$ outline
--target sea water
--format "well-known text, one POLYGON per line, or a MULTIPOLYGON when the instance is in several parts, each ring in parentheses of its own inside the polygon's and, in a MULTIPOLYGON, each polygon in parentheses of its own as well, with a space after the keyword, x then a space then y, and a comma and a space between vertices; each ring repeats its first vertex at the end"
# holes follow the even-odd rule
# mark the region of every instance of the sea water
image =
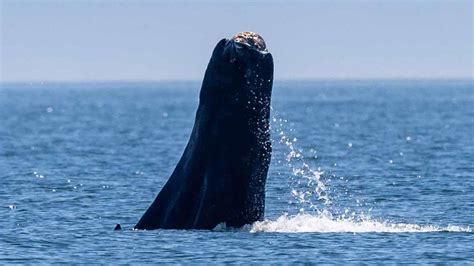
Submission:
POLYGON ((191 230, 132 231, 133 227, 169 177, 181 155, 190 135, 198 102, 200 82, 147 82, 1 83, 0 93, 0 263, 157 263, 164 262, 283 263, 302 262, 325 263, 474 263, 474 92, 472 80, 380 80, 376 81, 274 81, 271 126, 273 153, 267 182, 265 220, 239 229, 230 229, 221 224, 211 231, 191 230), (125 230, 112 231, 118 222, 125 230))

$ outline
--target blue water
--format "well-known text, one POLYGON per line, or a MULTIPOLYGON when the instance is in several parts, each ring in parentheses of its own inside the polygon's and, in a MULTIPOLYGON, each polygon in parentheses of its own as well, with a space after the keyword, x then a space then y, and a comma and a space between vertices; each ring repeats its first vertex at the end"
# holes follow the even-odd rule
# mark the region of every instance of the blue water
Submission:
POLYGON ((0 84, 0 263, 74 263, 245 262, 386 263, 473 263, 474 245, 474 92, 472 80, 461 81, 361 81, 275 82, 272 108, 272 135, 274 151, 267 184, 266 220, 237 230, 231 230, 218 226, 214 231, 180 230, 135 231, 131 230, 172 172, 186 144, 193 125, 199 90, 199 82, 161 83, 62 83, 0 84), (121 223, 125 230, 113 232, 116 223, 121 223))

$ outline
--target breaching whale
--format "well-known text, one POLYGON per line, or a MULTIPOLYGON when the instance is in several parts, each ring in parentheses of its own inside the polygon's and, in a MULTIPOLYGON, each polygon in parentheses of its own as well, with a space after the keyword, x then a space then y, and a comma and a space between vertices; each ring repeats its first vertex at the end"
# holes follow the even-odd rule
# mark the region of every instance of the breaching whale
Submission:
POLYGON ((223 223, 229 227, 239 227, 263 219, 265 204, 265 187, 271 156, 271 146, 269 121, 270 115, 270 107, 273 79, 273 60, 262 37, 252 32, 242 32, 232 38, 219 41, 214 49, 202 83, 194 126, 188 143, 181 158, 172 174, 153 202, 136 225, 134 229, 212 229, 223 223))

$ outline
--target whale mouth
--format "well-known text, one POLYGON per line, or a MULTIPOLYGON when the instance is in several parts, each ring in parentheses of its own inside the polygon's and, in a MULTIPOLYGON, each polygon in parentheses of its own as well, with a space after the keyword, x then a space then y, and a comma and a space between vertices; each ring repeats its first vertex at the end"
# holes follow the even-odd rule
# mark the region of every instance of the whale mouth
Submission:
POLYGON ((264 39, 259 35, 257 33, 251 32, 241 32, 232 37, 231 41, 232 40, 239 43, 246 45, 260 52, 268 52, 264 39))

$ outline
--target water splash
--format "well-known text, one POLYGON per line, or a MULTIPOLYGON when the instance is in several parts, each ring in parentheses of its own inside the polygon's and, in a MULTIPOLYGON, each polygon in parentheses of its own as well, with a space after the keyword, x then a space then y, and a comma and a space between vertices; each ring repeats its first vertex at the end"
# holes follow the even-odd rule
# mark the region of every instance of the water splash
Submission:
POLYGON ((248 230, 253 233, 258 232, 300 233, 310 232, 331 233, 343 232, 360 233, 375 232, 380 233, 384 232, 389 233, 407 233, 430 232, 472 232, 471 227, 466 227, 451 225, 445 227, 441 227, 430 225, 423 225, 399 223, 391 223, 387 221, 377 221, 367 217, 360 217, 359 219, 349 218, 335 218, 328 214, 313 215, 301 213, 294 216, 289 216, 285 213, 274 221, 268 220, 254 223, 248 230))
MULTIPOLYGON (((320 168, 314 169, 306 161, 302 150, 298 149, 295 144, 298 139, 292 138, 285 131, 287 120, 279 118, 278 114, 273 116, 272 121, 272 128, 273 134, 278 136, 277 142, 287 148, 284 159, 277 160, 277 164, 281 165, 283 164, 290 169, 291 173, 289 177, 291 194, 295 200, 299 209, 297 215, 291 215, 285 213, 275 220, 268 220, 256 222, 242 229, 253 233, 258 232, 279 232, 290 233, 313 232, 329 233, 330 232, 350 232, 354 233, 375 232, 399 233, 410 232, 472 232, 471 227, 466 227, 451 225, 445 227, 441 227, 432 225, 422 225, 403 223, 395 223, 381 220, 377 220, 370 217, 371 208, 366 212, 357 213, 346 207, 342 213, 331 212, 331 206, 332 202, 329 188, 322 177, 324 173, 320 168)), ((356 200, 358 206, 362 206, 359 199, 356 200)), ((345 195, 352 197, 346 190, 345 195)))
POLYGON ((323 172, 320 168, 314 169, 310 167, 303 155, 303 151, 297 148, 295 144, 298 140, 295 138, 290 138, 285 131, 285 126, 287 120, 280 118, 275 114, 272 120, 272 129, 278 136, 278 143, 282 144, 287 150, 283 163, 280 159, 277 163, 284 164, 291 169, 292 175, 290 176, 291 184, 291 193, 295 200, 301 207, 300 212, 303 212, 307 208, 313 211, 317 211, 322 208, 325 209, 329 207, 331 203, 327 187, 321 178, 323 172))

